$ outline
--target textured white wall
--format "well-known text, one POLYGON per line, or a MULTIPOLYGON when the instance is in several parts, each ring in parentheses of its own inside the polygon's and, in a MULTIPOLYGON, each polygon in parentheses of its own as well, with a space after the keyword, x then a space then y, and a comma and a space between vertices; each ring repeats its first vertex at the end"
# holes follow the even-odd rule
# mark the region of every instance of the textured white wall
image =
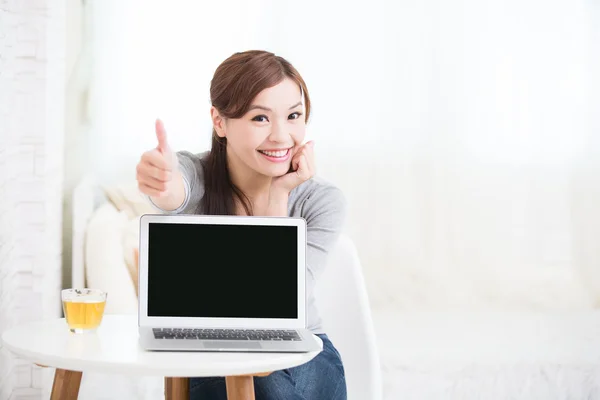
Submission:
MULTIPOLYGON (((62 195, 63 166, 64 102, 65 0, 0 0, 0 333, 16 324, 27 321, 60 316, 62 195)), ((0 347, 0 399, 27 399, 40 398, 51 377, 52 370, 35 367, 28 361, 15 358, 0 347)))

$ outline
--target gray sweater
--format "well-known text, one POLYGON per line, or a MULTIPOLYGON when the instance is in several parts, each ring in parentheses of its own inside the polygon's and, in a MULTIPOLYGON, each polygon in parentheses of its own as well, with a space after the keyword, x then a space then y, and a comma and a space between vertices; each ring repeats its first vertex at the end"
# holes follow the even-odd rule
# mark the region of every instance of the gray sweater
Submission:
MULTIPOLYGON (((288 204, 288 216, 305 218, 307 224, 306 275, 307 305, 307 328, 314 333, 324 333, 321 320, 316 305, 314 294, 315 283, 326 266, 328 254, 337 240, 343 227, 346 211, 346 202, 341 190, 332 185, 317 178, 313 178, 301 184, 290 192, 288 204)), ((185 199, 183 203, 178 209, 171 211, 159 210, 164 213, 177 214, 200 214, 199 204, 204 194, 204 172, 201 162, 208 152, 195 154, 185 151, 177 152, 181 172, 184 178, 185 194, 185 199)))

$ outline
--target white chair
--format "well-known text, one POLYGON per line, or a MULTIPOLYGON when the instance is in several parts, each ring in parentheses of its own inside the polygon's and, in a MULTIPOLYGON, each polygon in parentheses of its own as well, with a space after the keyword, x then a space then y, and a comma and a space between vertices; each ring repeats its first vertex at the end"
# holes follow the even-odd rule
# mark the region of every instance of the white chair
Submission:
POLYGON ((382 393, 381 373, 375 333, 360 261, 352 240, 348 236, 342 235, 331 254, 325 271, 319 279, 315 291, 316 299, 323 322, 325 331, 341 354, 345 369, 349 400, 381 400, 382 393))

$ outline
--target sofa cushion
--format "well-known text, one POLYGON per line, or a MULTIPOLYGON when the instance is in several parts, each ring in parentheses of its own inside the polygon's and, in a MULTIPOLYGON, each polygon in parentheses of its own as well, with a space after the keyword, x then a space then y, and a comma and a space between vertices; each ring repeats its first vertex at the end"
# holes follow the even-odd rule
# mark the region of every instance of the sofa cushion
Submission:
POLYGON ((104 192, 109 200, 115 207, 118 211, 122 211, 131 219, 146 214, 156 213, 156 210, 152 206, 140 192, 137 187, 137 183, 131 183, 127 184, 123 184, 103 187, 104 192))
POLYGON ((107 292, 107 301, 105 310, 106 314, 125 313, 137 313, 137 298, 132 278, 125 262, 124 253, 123 236, 128 220, 127 215, 123 212, 119 212, 111 203, 106 203, 96 210, 89 221, 86 234, 85 255, 85 273, 88 287, 102 290, 107 292))
POLYGON ((139 273, 137 253, 139 248, 139 217, 128 220, 123 232, 123 237, 124 259, 134 285, 137 295, 138 289, 138 277, 139 273))

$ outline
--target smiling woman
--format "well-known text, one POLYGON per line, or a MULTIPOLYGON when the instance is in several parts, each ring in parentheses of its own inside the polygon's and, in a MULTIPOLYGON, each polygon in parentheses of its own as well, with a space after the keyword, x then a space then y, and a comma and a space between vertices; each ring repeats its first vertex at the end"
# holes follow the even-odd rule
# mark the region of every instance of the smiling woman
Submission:
MULTIPOLYGON (((307 227, 306 266, 307 328, 323 340, 323 351, 307 364, 274 373, 255 381, 257 399, 288 399, 297 398, 342 400, 346 398, 345 373, 340 355, 325 333, 316 305, 314 290, 317 280, 325 268, 328 256, 343 228, 346 206, 344 197, 338 188, 315 177, 314 147, 312 142, 304 143, 306 122, 310 113, 310 101, 305 83, 294 67, 284 59, 266 51, 248 51, 232 55, 217 68, 211 83, 212 148, 209 152, 197 154, 185 151, 173 152, 168 144, 166 132, 161 120, 156 122, 157 147, 144 153, 137 167, 138 186, 162 212, 214 215, 291 216, 305 218, 307 227)), ((191 379, 192 398, 225 399, 225 379, 215 377, 191 379)), ((241 247, 233 239, 229 245, 234 252, 241 247)))

